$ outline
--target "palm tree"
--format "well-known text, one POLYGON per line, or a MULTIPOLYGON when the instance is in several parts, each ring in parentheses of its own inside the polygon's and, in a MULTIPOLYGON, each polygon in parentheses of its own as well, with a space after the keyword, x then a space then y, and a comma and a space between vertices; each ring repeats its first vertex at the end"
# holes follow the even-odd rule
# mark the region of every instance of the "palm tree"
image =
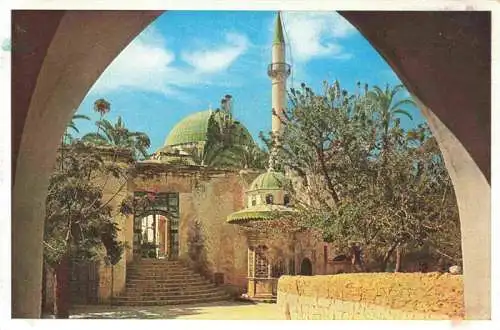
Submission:
POLYGON ((79 130, 75 124, 75 120, 80 119, 90 120, 89 116, 77 114, 74 115, 73 115, 71 120, 67 126, 61 139, 61 150, 60 148, 61 156, 61 169, 65 168, 64 167, 63 162, 64 164, 64 145, 67 143, 71 143, 73 139, 72 135, 69 132, 70 129, 79 134, 79 130))
POLYGON ((402 106, 409 105, 416 106, 415 102, 409 97, 397 100, 396 95, 406 88, 401 84, 391 87, 388 83, 383 91, 379 86, 374 86, 372 91, 368 92, 368 96, 374 103, 381 116, 384 134, 387 134, 391 123, 396 117, 396 115, 403 115, 412 120, 413 118, 410 113, 402 108, 402 106))
POLYGON ((117 122, 114 124, 105 119, 97 121, 98 131, 99 132, 86 134, 82 139, 87 142, 102 146, 110 146, 127 149, 131 150, 135 158, 137 158, 142 155, 145 159, 148 155, 147 149, 150 147, 150 138, 144 133, 131 131, 126 128, 121 117, 118 117, 117 122))
POLYGON ((66 141, 67 138, 70 142, 72 140, 72 136, 69 132, 69 130, 73 130, 74 132, 79 133, 79 129, 77 127, 75 123, 75 120, 80 119, 90 120, 90 118, 89 117, 85 115, 75 114, 67 126, 63 135, 62 142, 63 145, 66 141))

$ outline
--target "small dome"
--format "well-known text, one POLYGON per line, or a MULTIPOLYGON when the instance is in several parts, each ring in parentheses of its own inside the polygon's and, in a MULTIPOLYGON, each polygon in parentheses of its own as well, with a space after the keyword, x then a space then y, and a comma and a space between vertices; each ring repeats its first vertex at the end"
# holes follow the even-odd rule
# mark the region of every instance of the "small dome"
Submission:
POLYGON ((165 141, 165 146, 169 146, 183 144, 205 141, 207 140, 207 135, 209 123, 210 118, 213 112, 209 110, 195 113, 188 116, 183 119, 173 127, 165 141))
POLYGON ((262 174, 257 177, 252 183, 248 191, 261 190, 278 190, 283 189, 284 184, 286 179, 284 175, 279 172, 269 171, 262 174))

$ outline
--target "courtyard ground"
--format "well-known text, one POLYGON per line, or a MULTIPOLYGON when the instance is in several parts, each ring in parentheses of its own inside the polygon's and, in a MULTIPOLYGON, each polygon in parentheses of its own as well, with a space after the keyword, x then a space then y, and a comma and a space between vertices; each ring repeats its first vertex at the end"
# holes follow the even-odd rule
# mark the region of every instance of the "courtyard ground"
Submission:
POLYGON ((174 319, 237 320, 277 320, 281 319, 276 304, 264 303, 232 302, 218 302, 213 303, 190 305, 164 306, 149 306, 145 307, 135 306, 108 306, 102 305, 80 306, 74 306, 71 312, 70 319, 174 319))

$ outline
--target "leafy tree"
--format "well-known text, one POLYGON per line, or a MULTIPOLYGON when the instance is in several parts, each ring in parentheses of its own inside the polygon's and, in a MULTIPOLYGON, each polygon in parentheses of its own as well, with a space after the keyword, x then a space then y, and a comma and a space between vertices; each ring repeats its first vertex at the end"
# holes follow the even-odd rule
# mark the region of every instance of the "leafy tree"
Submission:
POLYGON ((57 318, 67 318, 69 311, 69 271, 70 263, 74 260, 92 260, 101 259, 106 256, 111 264, 116 264, 121 257, 124 246, 117 238, 117 226, 113 219, 112 209, 108 201, 103 200, 103 187, 96 178, 105 173, 110 173, 117 177, 121 174, 115 168, 108 166, 101 156, 98 151, 79 141, 75 141, 64 146, 64 155, 60 152, 57 161, 65 166, 57 166, 50 179, 49 188, 46 203, 46 214, 44 238, 44 258, 46 263, 55 270, 56 283, 55 314, 57 318), (105 255, 102 252, 104 246, 105 255))
MULTIPOLYGON (((123 253, 124 246, 117 238, 118 228, 113 219, 118 214, 124 214, 138 206, 137 203, 127 204, 128 199, 122 201, 119 210, 114 210, 111 203, 124 188, 130 174, 124 163, 132 159, 119 160, 116 153, 110 158, 106 148, 110 146, 130 154, 144 153, 149 144, 149 138, 144 133, 132 132, 125 128, 120 117, 115 126, 102 118, 109 110, 109 104, 104 100, 95 104, 96 109, 101 113, 101 119, 98 123, 103 132, 87 134, 83 139, 67 139, 66 143, 62 144, 58 154, 57 165, 51 177, 46 203, 46 215, 44 245, 44 260, 55 272, 56 286, 55 317, 68 318, 69 300, 69 267, 71 262, 81 260, 103 260, 111 266, 113 282, 113 265, 118 263, 123 253), (123 181, 113 194, 107 185, 111 178, 123 181)), ((73 119, 67 127, 77 132, 79 131, 73 119)), ((75 115, 72 119, 89 118, 81 115, 75 115)))
MULTIPOLYGON (((411 104, 411 100, 402 100, 394 103, 394 97, 402 88, 388 88, 384 91, 377 87, 370 91, 366 85, 364 93, 352 95, 342 89, 338 81, 331 85, 325 84, 323 95, 317 95, 304 83, 299 90, 292 89, 290 93, 290 106, 285 114, 283 135, 274 139, 263 137, 270 148, 276 148, 276 163, 293 175, 294 179, 287 187, 293 197, 293 202, 300 215, 301 225, 321 232, 325 241, 333 242, 346 250, 355 242, 361 244, 365 253, 378 262, 380 269, 384 270, 395 252, 401 252, 401 248, 418 249, 424 245, 444 239, 441 233, 444 228, 456 228, 458 216, 453 188, 437 145, 426 124, 406 131, 401 128, 398 115, 405 115, 401 105, 411 104)), ((450 246, 459 246, 459 241, 449 241, 450 246)))

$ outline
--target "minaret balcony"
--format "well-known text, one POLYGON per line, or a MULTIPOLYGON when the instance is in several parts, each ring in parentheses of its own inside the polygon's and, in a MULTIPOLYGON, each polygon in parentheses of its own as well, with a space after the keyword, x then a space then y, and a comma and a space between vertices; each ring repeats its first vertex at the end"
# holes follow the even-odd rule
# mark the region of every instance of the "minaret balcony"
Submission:
POLYGON ((272 63, 268 65, 268 71, 267 69, 268 76, 273 78, 278 76, 283 74, 286 78, 290 75, 291 71, 291 66, 287 63, 272 63))

